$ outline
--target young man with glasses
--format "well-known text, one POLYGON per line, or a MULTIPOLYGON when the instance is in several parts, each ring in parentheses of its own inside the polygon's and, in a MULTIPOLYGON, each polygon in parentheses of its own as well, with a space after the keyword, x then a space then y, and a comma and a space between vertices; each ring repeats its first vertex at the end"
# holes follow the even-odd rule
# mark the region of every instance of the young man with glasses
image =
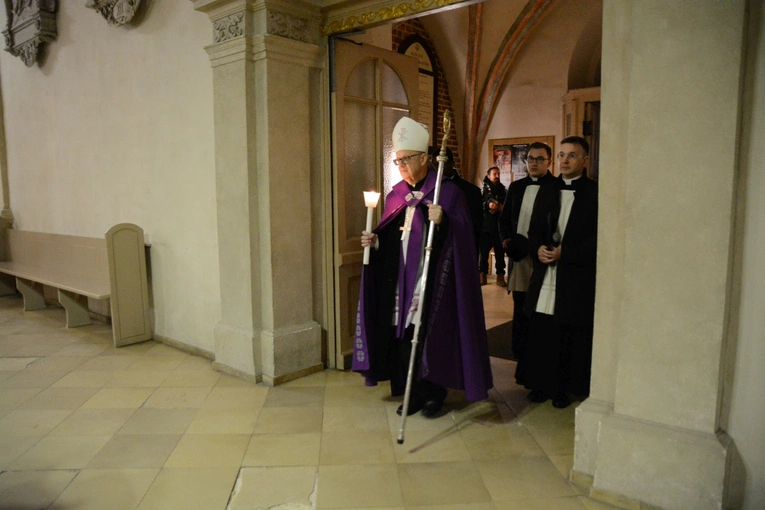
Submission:
POLYGON ((518 384, 525 385, 525 377, 521 370, 526 366, 521 361, 525 356, 528 334, 529 319, 524 310, 526 295, 533 268, 529 250, 528 231, 535 200, 541 186, 555 180, 549 171, 552 155, 551 147, 541 142, 535 142, 530 145, 526 159, 529 177, 517 180, 510 184, 504 206, 499 218, 499 228, 503 247, 511 262, 508 271, 508 293, 512 292, 514 307, 512 329, 512 350, 517 362, 515 377, 518 384))
POLYGON ((466 399, 472 401, 487 399, 492 383, 481 291, 475 271, 476 252, 470 215, 463 194, 455 184, 445 178, 442 182, 438 206, 433 204, 437 173, 429 170, 428 142, 430 137, 427 127, 405 116, 395 126, 392 137, 398 168, 403 180, 395 185, 386 198, 382 219, 373 232, 362 232, 361 246, 371 246, 370 263, 363 267, 353 358, 353 370, 363 373, 368 385, 376 385, 378 381, 390 380, 392 396, 402 396, 405 390, 413 334, 416 324, 420 325, 414 376, 408 414, 422 410, 422 415, 433 418, 439 415, 448 388, 465 391, 466 399), (424 259, 430 221, 434 222, 435 228, 424 297, 421 293, 424 259))
POLYGON ((589 144, 582 137, 573 136, 563 139, 558 155, 561 176, 539 189, 529 225, 529 251, 533 260, 533 270, 525 301, 525 310, 530 319, 528 341, 525 354, 518 369, 523 374, 525 386, 530 390, 529 399, 534 402, 542 402, 552 397, 554 408, 566 408, 570 403, 569 395, 585 396, 589 393, 595 289, 598 199, 597 183, 587 177, 589 144))

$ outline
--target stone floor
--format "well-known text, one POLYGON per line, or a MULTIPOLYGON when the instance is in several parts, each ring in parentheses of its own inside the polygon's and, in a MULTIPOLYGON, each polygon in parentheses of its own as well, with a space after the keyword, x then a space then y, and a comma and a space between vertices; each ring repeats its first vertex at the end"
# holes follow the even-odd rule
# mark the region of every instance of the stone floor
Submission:
MULTIPOLYGON (((433 421, 417 415, 408 418, 405 445, 395 443, 400 419, 394 412, 400 401, 390 398, 386 386, 366 388, 357 374, 329 370, 274 388, 250 384, 214 371, 209 361, 153 341, 117 349, 112 347, 110 328, 99 324, 67 330, 61 308, 23 313, 20 298, 0 298, 0 510, 149 509, 173 510, 347 508, 502 510, 519 509, 587 510, 613 508, 585 497, 581 489, 567 482, 574 445, 574 406, 564 410, 526 402, 525 391, 513 384, 514 363, 493 358, 495 385, 490 401, 469 405, 451 394, 446 414, 433 421)), ((496 284, 484 287, 488 321, 503 321, 502 310, 510 310, 510 298, 496 284)))

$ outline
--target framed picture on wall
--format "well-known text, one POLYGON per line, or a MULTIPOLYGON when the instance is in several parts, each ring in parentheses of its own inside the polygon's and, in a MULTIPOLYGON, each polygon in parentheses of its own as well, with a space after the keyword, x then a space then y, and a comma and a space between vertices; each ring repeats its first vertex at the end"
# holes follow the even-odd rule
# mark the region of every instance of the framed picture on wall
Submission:
POLYGON ((489 159, 490 165, 498 167, 500 171, 500 182, 507 186, 516 180, 526 177, 528 173, 527 171, 526 158, 530 145, 535 142, 542 142, 547 144, 551 149, 553 156, 550 165, 550 169, 551 173, 555 174, 555 136, 540 136, 538 137, 529 137, 494 139, 489 139, 489 159))

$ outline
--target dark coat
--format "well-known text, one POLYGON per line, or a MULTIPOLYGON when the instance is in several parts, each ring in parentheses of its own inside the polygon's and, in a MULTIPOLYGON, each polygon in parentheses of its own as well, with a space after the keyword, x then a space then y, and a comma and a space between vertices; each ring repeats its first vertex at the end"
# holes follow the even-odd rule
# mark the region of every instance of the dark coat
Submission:
MULTIPOLYGON (((513 181, 509 186, 503 208, 498 219, 500 235, 500 238, 503 242, 509 238, 511 241, 506 250, 507 255, 514 261, 517 262, 525 258, 529 253, 528 238, 517 233, 518 223, 522 204, 526 189, 534 181, 529 177, 513 181)), ((539 178, 537 182, 542 186, 556 179, 549 171, 545 175, 539 178)))
MULTIPOLYGON (((598 194, 597 183, 583 174, 581 178, 573 181, 572 186, 575 191, 575 197, 561 244, 561 257, 557 264, 555 307, 554 315, 556 322, 562 325, 590 326, 593 322, 595 291, 597 238, 598 194)), ((529 247, 534 267, 525 303, 525 312, 530 318, 535 311, 547 266, 538 259, 538 248, 543 245, 551 245, 560 212, 560 191, 564 186, 563 178, 559 177, 541 188, 537 195, 529 229, 529 247)))
POLYGON ((483 222, 482 231, 489 233, 498 233, 498 223, 499 211, 492 213, 489 207, 489 203, 493 201, 500 205, 504 204, 506 195, 506 188, 501 182, 493 183, 485 176, 483 183, 483 222))
POLYGON ((475 241, 476 251, 479 247, 480 236, 483 220, 483 209, 481 189, 477 186, 469 182, 462 178, 455 172, 449 179, 461 189, 465 197, 472 221, 473 229, 475 236, 475 241))

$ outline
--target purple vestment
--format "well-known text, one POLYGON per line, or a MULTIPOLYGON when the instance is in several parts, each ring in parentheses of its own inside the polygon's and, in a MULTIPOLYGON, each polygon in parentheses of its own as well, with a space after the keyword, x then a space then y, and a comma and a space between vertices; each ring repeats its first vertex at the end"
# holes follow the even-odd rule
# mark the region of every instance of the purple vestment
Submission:
MULTIPOLYGON (((447 230, 440 252, 431 257, 426 296, 428 315, 422 319, 427 327, 423 348, 420 372, 422 378, 445 387, 465 391, 466 398, 471 401, 487 399, 492 382, 481 291, 476 266, 477 257, 471 217, 462 192, 450 180, 443 180, 439 202, 446 218, 447 230)), ((380 330, 380 324, 392 324, 392 316, 378 317, 380 313, 388 314, 390 310, 378 310, 377 290, 373 285, 375 272, 387 269, 377 266, 374 261, 363 268, 355 337, 352 369, 365 375, 368 384, 373 385, 387 377, 374 368, 380 365, 370 358, 375 352, 371 345, 384 335, 380 330)), ((414 215, 407 254, 406 269, 399 254, 398 287, 401 304, 399 326, 396 332, 398 338, 402 338, 411 299, 417 279, 417 270, 422 253, 423 237, 427 235, 428 225, 423 213, 414 215)), ((406 182, 400 181, 386 198, 383 218, 374 232, 380 234, 397 225, 395 220, 408 205, 416 203, 406 182)), ((421 200, 424 204, 432 203, 437 174, 430 170, 420 191, 424 194, 421 200)))

